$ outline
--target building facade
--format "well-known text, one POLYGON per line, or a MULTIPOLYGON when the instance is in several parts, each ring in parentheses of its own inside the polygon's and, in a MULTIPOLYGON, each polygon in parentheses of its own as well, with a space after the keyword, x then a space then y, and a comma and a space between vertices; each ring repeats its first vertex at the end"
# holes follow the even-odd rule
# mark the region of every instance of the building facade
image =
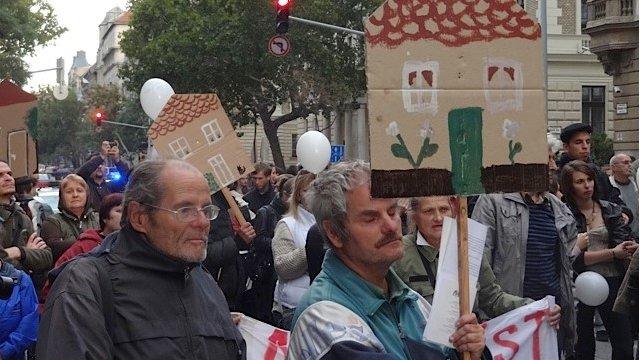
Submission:
POLYGON ((604 68, 605 72, 613 77, 613 98, 615 106, 615 113, 613 114, 614 148, 615 152, 624 152, 638 157, 638 12, 636 0, 584 0, 583 6, 586 6, 586 17, 584 32, 591 36, 591 51, 597 55, 604 68))

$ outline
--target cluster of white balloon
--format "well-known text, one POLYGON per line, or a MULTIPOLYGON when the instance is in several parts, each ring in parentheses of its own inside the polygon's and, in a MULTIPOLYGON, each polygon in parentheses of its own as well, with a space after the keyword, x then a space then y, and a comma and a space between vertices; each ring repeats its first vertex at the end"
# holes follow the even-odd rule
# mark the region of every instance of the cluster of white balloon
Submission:
MULTIPOLYGON (((316 174, 323 170, 329 164, 331 153, 331 146, 329 141, 325 135, 317 131, 308 131, 299 138, 296 146, 297 156, 300 163, 304 169, 316 174)), ((175 92, 169 83, 164 80, 157 78, 151 78, 144 83, 140 92, 140 99, 141 105, 146 114, 153 120, 155 120, 169 99, 175 92)))

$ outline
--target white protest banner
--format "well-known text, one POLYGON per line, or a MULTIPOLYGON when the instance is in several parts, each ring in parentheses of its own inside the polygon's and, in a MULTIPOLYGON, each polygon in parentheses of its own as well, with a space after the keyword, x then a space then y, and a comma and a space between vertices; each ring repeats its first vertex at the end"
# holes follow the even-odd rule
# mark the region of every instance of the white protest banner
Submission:
POLYGON ((277 328, 242 314, 239 324, 237 326, 246 342, 247 354, 247 360, 284 360, 286 357, 289 339, 289 331, 277 328))
POLYGON ((485 335, 486 345, 492 353, 494 360, 558 360, 557 333, 548 323, 545 318, 546 310, 556 304, 553 296, 548 296, 543 299, 511 311, 489 321, 486 328, 485 335))

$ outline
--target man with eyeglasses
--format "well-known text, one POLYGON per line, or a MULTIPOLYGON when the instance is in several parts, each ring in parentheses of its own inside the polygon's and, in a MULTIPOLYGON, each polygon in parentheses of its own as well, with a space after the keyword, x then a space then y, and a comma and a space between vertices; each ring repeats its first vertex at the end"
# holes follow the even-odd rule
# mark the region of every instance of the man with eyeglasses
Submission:
POLYGON ((210 190, 204 177, 196 168, 182 161, 145 161, 132 173, 124 196, 122 222, 122 230, 107 237, 101 245, 90 253, 66 264, 55 280, 49 294, 38 335, 37 359, 79 359, 84 358, 119 359, 241 359, 245 357, 245 343, 232 321, 226 300, 210 274, 204 270, 202 263, 207 253, 207 241, 211 220, 217 216, 219 209, 211 203, 210 190))

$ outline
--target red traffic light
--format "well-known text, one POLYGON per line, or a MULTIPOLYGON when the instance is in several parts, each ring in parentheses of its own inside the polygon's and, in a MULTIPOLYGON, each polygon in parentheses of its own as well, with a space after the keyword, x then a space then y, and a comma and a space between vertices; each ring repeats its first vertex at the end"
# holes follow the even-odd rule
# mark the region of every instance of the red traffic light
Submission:
POLYGON ((102 121, 106 120, 107 119, 107 115, 103 108, 97 108, 90 112, 90 119, 94 122, 96 126, 101 126, 102 121))
POLYGON ((290 0, 276 0, 276 33, 281 34, 287 34, 289 27, 289 14, 292 1, 290 0))

